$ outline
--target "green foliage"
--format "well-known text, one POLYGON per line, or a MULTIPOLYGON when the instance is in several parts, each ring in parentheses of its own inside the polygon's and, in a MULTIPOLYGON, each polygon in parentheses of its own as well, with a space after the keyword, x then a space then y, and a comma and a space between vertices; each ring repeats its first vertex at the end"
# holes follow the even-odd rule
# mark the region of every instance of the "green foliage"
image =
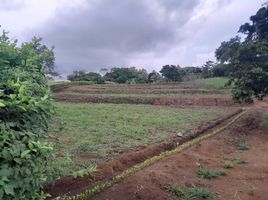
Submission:
POLYGON ((45 142, 41 142, 46 133, 51 112, 51 97, 46 78, 45 61, 45 56, 43 55, 49 53, 45 49, 43 53, 38 51, 40 41, 35 38, 29 43, 24 43, 18 48, 16 41, 10 41, 5 31, 0 37, 0 150, 0 199, 10 200, 17 199, 23 200, 36 199, 43 199, 47 196, 41 190, 42 184, 49 180, 50 167, 50 160, 53 156, 52 153, 52 146, 45 142))
POLYGON ((82 169, 71 174, 75 177, 74 178, 87 176, 93 173, 98 171, 96 165, 92 166, 91 166, 85 169, 82 169))
POLYGON ((118 83, 127 83, 131 84, 136 83, 147 83, 148 75, 147 71, 144 69, 138 69, 134 67, 124 68, 114 67, 116 68, 112 68, 110 72, 106 73, 104 77, 106 81, 110 81, 118 83))
POLYGON ((182 200, 196 200, 211 199, 214 197, 214 193, 211 192, 205 188, 193 186, 194 187, 183 187, 176 185, 172 185, 168 187, 167 191, 173 195, 178 197, 182 200))
POLYGON ((233 157, 229 158, 225 158, 228 160, 236 164, 247 164, 248 163, 245 159, 238 157, 233 157))
POLYGON ((248 146, 241 144, 240 144, 236 146, 236 149, 240 151, 246 151, 250 149, 248 146))
POLYGON ((185 72, 184 72, 180 66, 170 65, 166 65, 164 66, 163 66, 161 70, 160 71, 160 72, 164 78, 168 81, 175 82, 181 82, 185 72))
POLYGON ((218 89, 223 89, 228 88, 227 84, 229 80, 228 78, 220 77, 216 77, 212 78, 200 79, 196 80, 197 83, 203 87, 213 88, 218 89))
POLYGON ((56 82, 52 84, 50 84, 50 88, 52 92, 57 92, 61 91, 66 88, 71 86, 84 85, 92 85, 93 83, 94 82, 86 81, 73 81, 71 82, 56 82))
POLYGON ((67 79, 71 81, 87 81, 98 84, 103 84, 104 82, 104 80, 100 74, 92 72, 88 72, 88 73, 84 71, 80 71, 82 70, 78 71, 73 71, 73 73, 69 75, 68 75, 67 79))
POLYGON ((147 82, 150 83, 158 83, 163 82, 163 78, 159 73, 154 70, 152 72, 148 74, 148 78, 147 82))
POLYGON ((233 168, 233 163, 229 162, 231 161, 226 161, 223 166, 224 169, 229 169, 233 168))
POLYGON ((251 23, 246 23, 240 27, 239 32, 246 35, 244 42, 238 37, 236 37, 227 42, 223 42, 220 47, 216 51, 216 56, 219 61, 226 64, 232 66, 230 83, 233 83, 233 88, 232 93, 233 97, 236 101, 241 102, 252 103, 254 97, 261 101, 268 93, 268 24, 268 6, 259 9, 257 13, 250 17, 251 23))
POLYGON ((204 167, 200 167, 197 172, 197 174, 200 178, 209 179, 214 179, 220 176, 225 176, 227 175, 226 172, 218 170, 209 170, 208 168, 204 167))
POLYGON ((202 77, 205 78, 209 78, 213 76, 212 70, 215 65, 215 64, 214 62, 209 60, 209 61, 206 62, 202 67, 202 77))

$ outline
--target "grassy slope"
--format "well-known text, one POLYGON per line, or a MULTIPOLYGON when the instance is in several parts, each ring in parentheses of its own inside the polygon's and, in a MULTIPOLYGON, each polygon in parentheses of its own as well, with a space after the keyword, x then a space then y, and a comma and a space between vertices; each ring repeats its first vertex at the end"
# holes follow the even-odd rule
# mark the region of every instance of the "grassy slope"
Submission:
POLYGON ((110 159, 118 153, 118 151, 154 143, 174 135, 178 132, 185 132, 196 127, 198 122, 212 119, 228 111, 228 109, 210 109, 206 108, 184 109, 178 109, 166 107, 143 105, 132 105, 94 104, 76 104, 56 103, 57 114, 53 120, 51 133, 58 139, 53 139, 56 143, 56 148, 58 161, 54 164, 59 168, 61 175, 65 175, 78 170, 88 167, 92 164, 102 162, 110 159))
POLYGON ((215 77, 215 78, 199 79, 195 81, 202 87, 205 87, 218 89, 222 89, 226 88, 225 85, 228 81, 230 79, 223 77, 215 77))

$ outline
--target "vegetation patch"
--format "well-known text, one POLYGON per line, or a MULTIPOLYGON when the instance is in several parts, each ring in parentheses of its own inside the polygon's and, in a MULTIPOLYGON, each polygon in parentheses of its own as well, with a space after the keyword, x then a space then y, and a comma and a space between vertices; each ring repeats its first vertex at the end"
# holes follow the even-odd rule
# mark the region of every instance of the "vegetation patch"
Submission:
POLYGON ((211 120, 220 116, 226 113, 227 109, 206 109, 202 108, 188 109, 176 109, 167 107, 142 105, 97 104, 75 104, 55 103, 57 113, 53 120, 51 127, 51 132, 55 138, 51 138, 55 145, 57 156, 57 167, 61 176, 67 175, 98 163, 104 162, 125 151, 144 146, 146 146, 173 136, 176 136, 178 132, 184 133, 192 129, 196 128, 198 123, 204 121, 211 120))
POLYGON ((226 172, 219 170, 211 170, 205 167, 200 167, 197 172, 197 174, 200 178, 209 179, 209 180, 214 179, 220 176, 226 176, 227 174, 226 172))
POLYGON ((213 78, 199 79, 195 81, 199 84, 198 85, 205 87, 219 89, 224 89, 229 88, 225 85, 228 83, 229 79, 225 77, 215 77, 213 78))
POLYGON ((182 200, 198 200, 209 199, 213 199, 215 196, 215 194, 211 192, 207 189, 206 188, 193 186, 191 187, 184 187, 176 185, 172 185, 167 188, 167 191, 173 195, 178 197, 182 200))
POLYGON ((233 163, 229 161, 226 161, 223 165, 224 170, 225 169, 229 169, 233 168, 233 163))
POLYGON ((250 149, 249 147, 244 144, 240 144, 236 146, 236 149, 239 151, 246 151, 250 149))
POLYGON ((225 158, 228 160, 236 164, 247 164, 248 163, 245 159, 238 157, 233 157, 229 158, 225 158))

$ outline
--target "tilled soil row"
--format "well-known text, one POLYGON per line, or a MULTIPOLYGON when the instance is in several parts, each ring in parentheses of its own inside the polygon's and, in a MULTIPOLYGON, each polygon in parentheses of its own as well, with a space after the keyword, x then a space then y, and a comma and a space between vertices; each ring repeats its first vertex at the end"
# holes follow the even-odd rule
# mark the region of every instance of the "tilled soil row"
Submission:
POLYGON ((83 95, 76 94, 58 93, 54 93, 52 98, 56 101, 60 102, 81 103, 102 103, 125 104, 145 104, 154 105, 177 106, 230 106, 235 106, 235 105, 234 101, 230 98, 222 97, 186 97, 106 97, 83 95))
POLYGON ((115 176, 121 173, 125 170, 137 164, 142 162, 148 158, 158 155, 162 152, 174 149, 178 146, 199 136, 210 130, 214 129, 218 126, 228 122, 231 118, 237 115, 243 111, 243 109, 237 109, 237 110, 213 122, 209 122, 197 131, 195 132, 189 133, 182 137, 174 137, 164 142, 155 144, 134 152, 126 153, 106 163, 100 164, 98 167, 99 172, 93 175, 77 178, 71 176, 65 177, 56 181, 55 185, 50 185, 45 187, 45 191, 52 195, 51 199, 59 196, 68 195, 74 195, 83 191, 93 186, 104 182, 110 180, 115 176))

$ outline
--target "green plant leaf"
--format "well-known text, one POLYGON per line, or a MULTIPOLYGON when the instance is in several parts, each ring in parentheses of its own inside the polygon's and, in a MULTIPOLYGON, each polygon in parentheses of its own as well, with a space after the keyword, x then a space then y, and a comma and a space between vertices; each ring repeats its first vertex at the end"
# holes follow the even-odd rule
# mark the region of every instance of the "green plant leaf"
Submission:
POLYGON ((26 150, 21 153, 21 158, 25 157, 25 156, 31 152, 31 150, 26 150))
POLYGON ((7 185, 4 185, 4 190, 6 194, 10 195, 14 195, 14 186, 9 184, 5 184, 7 185))
POLYGON ((6 105, 2 102, 0 100, 0 107, 5 107, 6 105))

